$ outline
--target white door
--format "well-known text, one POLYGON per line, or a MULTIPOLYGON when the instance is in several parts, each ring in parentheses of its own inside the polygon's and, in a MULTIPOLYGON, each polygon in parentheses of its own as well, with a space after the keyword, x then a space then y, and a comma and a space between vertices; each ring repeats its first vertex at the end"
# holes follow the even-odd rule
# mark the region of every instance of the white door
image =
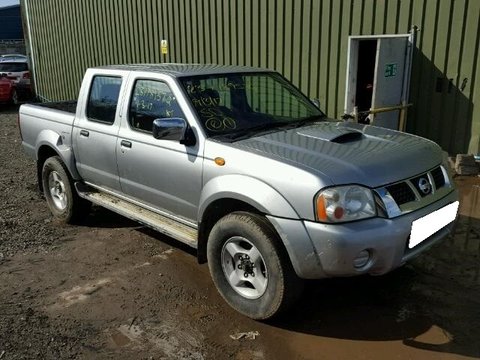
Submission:
MULTIPOLYGON (((383 37, 378 39, 377 46, 377 51, 372 99, 372 109, 378 109, 402 105, 403 101, 407 102, 409 77, 410 73, 410 49, 408 37, 403 36, 401 37, 383 37)), ((394 129, 399 129, 399 120, 400 110, 394 110, 370 115, 371 124, 378 126, 394 129)))
POLYGON ((345 113, 352 115, 359 110, 358 121, 365 117, 364 111, 373 111, 386 108, 397 107, 397 109, 368 115, 369 124, 395 129, 399 129, 399 119, 400 111, 397 106, 408 104, 412 51, 412 47, 414 43, 414 31, 410 34, 354 36, 349 36, 348 59, 346 78, 345 113), (376 48, 361 46, 372 41, 376 44, 376 48))

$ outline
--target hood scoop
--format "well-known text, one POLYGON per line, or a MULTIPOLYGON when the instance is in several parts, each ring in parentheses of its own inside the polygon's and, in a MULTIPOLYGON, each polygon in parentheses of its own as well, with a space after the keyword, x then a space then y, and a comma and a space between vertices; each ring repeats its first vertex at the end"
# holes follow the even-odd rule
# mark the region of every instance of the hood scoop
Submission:
POLYGON ((330 140, 331 142, 343 144, 341 143, 347 143, 357 141, 362 139, 364 135, 360 132, 356 131, 350 131, 352 132, 347 132, 336 137, 330 140))
POLYGON ((316 127, 302 130, 297 132, 297 134, 302 136, 314 138, 321 140, 342 144, 348 143, 361 140, 364 136, 362 132, 351 129, 346 128, 332 127, 328 127, 320 128, 316 127))

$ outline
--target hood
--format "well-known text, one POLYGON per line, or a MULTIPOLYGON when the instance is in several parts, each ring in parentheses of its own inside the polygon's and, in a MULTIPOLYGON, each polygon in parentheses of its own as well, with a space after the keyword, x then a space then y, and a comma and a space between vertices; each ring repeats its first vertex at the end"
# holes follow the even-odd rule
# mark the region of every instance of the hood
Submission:
POLYGON ((440 164, 442 160, 442 151, 437 144, 429 140, 413 135, 383 128, 352 123, 324 121, 299 128, 271 133, 239 141, 228 145, 247 151, 269 157, 276 160, 291 164, 317 174, 336 185, 357 183, 371 187, 376 187, 399 181, 426 171, 440 164))

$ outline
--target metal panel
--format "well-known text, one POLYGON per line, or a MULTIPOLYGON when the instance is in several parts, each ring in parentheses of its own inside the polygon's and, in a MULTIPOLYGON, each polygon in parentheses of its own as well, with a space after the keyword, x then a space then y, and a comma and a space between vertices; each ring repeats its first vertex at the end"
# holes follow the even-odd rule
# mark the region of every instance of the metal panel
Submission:
POLYGON ((109 63, 188 62, 253 65, 275 69, 291 80, 312 98, 319 98, 323 109, 332 117, 340 117, 343 112, 347 58, 347 40, 349 35, 360 35, 406 33, 415 25, 419 27, 412 72, 410 99, 414 105, 408 113, 408 130, 436 141, 452 153, 480 151, 480 111, 475 111, 475 105, 480 106, 479 48, 480 40, 480 1, 464 0, 232 0, 21 0, 23 12, 27 1, 38 96, 45 100, 56 100, 76 97, 84 71, 88 67, 109 63), (168 39, 168 55, 160 54, 161 39, 168 39))

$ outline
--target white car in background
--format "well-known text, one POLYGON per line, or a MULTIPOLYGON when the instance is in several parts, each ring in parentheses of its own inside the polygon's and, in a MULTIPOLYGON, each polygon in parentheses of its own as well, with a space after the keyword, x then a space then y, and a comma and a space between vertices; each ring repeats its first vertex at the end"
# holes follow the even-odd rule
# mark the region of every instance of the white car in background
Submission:
POLYGON ((10 55, 4 55, 0 57, 0 74, 6 74, 6 77, 14 81, 14 83, 21 83, 25 85, 30 85, 30 72, 28 66, 27 58, 25 56, 17 54, 10 55))
POLYGON ((27 60, 27 56, 22 54, 3 54, 5 55, 0 55, 0 62, 4 61, 5 60, 27 60))

